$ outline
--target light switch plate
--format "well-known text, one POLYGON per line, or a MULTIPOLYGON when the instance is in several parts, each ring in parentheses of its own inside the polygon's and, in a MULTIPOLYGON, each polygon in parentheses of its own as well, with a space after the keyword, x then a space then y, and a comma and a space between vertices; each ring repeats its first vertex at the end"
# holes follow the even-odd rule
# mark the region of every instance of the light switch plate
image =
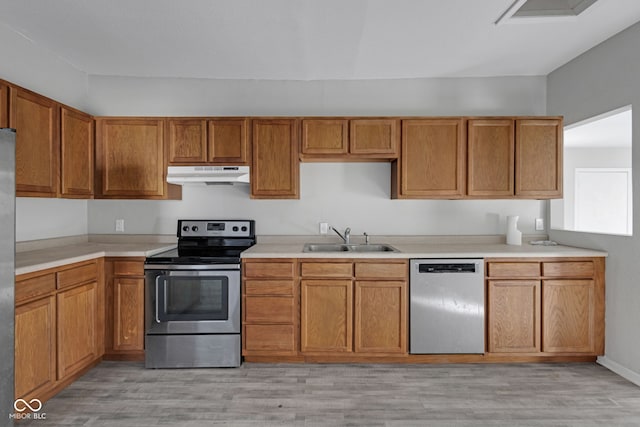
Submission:
POLYGON ((542 231, 545 229, 544 226, 544 219, 542 218, 536 218, 535 221, 535 230, 538 231, 542 231))
POLYGON ((118 232, 124 232, 124 219, 116 219, 115 222, 115 231, 118 232))

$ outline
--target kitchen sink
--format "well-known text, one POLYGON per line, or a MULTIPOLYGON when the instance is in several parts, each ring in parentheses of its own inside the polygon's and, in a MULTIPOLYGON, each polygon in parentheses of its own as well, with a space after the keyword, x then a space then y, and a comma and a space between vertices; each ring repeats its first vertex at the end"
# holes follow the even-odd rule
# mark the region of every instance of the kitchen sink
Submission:
POLYGON ((310 252, 357 252, 361 253, 366 252, 399 252, 396 248, 386 244, 336 244, 314 243, 308 243, 304 245, 303 252, 309 253, 310 252))

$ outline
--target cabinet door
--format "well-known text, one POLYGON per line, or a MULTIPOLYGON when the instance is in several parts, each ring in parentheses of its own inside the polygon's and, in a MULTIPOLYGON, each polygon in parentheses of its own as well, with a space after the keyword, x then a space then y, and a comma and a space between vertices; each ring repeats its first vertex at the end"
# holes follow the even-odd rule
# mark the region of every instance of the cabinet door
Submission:
POLYGON ((171 164, 178 164, 185 163, 190 164, 207 162, 207 135, 206 120, 200 119, 171 119, 167 121, 168 135, 167 141, 169 154, 168 162, 171 164))
POLYGON ((516 161, 515 174, 516 196, 535 198, 562 198, 562 119, 536 119, 534 120, 516 120, 516 142, 515 151, 516 161))
POLYGON ((473 119, 468 121, 468 195, 484 197, 508 197, 514 195, 514 121, 510 119, 473 119))
POLYGON ((388 154, 390 158, 396 156, 399 137, 399 121, 395 119, 354 119, 350 121, 350 152, 353 154, 388 154))
POLYGON ((595 316, 594 312, 595 306, 595 284, 593 280, 543 280, 542 291, 543 310, 542 315, 542 332, 543 352, 578 352, 593 353, 595 349, 594 344, 595 316))
POLYGON ((53 385, 56 380, 56 327, 55 296, 50 296, 33 302, 16 307, 15 314, 15 397, 27 400, 31 398, 39 398, 43 392, 53 385))
POLYGON ((351 280, 302 280, 301 285, 301 352, 352 352, 353 317, 353 293, 351 280))
POLYGON ((465 191, 466 161, 466 145, 464 137, 464 128, 462 119, 440 120, 402 120, 402 139, 400 165, 398 179, 400 184, 399 197, 457 198, 462 197, 465 191))
POLYGON ((405 353, 407 340, 406 283, 402 281, 355 281, 354 344, 354 352, 381 353, 405 353))
POLYGON ((257 119, 253 120, 252 131, 253 145, 252 143, 253 159, 251 172, 251 198, 277 199, 299 199, 298 121, 294 119, 279 119, 275 120, 257 119))
POLYGON ((113 286, 114 328, 113 349, 117 351, 122 350, 142 350, 144 347, 144 278, 115 278, 113 286))
POLYGON ((16 129, 16 196, 56 197, 59 190, 59 163, 60 145, 59 122, 59 105, 54 101, 23 89, 10 87, 10 101, 11 111, 9 119, 11 127, 16 129))
POLYGON ((0 128, 5 128, 9 126, 9 88, 7 85, 0 81, 0 128))
POLYGON ((94 282, 58 293, 57 298, 57 313, 58 321, 57 326, 58 348, 58 379, 62 379, 80 370, 98 358, 99 337, 97 333, 98 325, 97 315, 99 310, 98 301, 97 283, 94 282))
POLYGON ((68 198, 89 198, 93 197, 94 171, 94 136, 93 119, 89 115, 62 106, 61 111, 61 196, 68 198))
POLYGON ((163 132, 163 120, 155 119, 112 119, 102 118, 97 120, 97 132, 96 136, 98 177, 100 181, 98 190, 101 196, 109 197, 140 198, 161 198, 165 193, 165 174, 163 132))
POLYGON ((487 311, 488 345, 488 352, 499 353, 517 353, 540 352, 540 281, 534 280, 490 280, 488 284, 487 311))
POLYGON ((333 154, 341 155, 347 153, 349 148, 349 131, 348 120, 344 119, 304 119, 302 122, 302 148, 301 152, 304 154, 333 154))
POLYGON ((208 145, 209 149, 208 153, 208 162, 215 163, 241 165, 245 165, 249 164, 249 155, 247 131, 247 119, 216 119, 208 121, 208 145))

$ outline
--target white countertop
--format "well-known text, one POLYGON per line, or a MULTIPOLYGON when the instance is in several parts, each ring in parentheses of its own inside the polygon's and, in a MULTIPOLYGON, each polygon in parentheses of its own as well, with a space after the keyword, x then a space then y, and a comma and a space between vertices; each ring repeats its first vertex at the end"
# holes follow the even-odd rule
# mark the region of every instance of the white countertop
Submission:
MULTIPOLYGON (((306 253, 302 252, 305 241, 298 239, 285 238, 279 239, 273 238, 261 243, 260 238, 257 244, 242 253, 241 257, 246 259, 253 258, 389 258, 407 259, 412 258, 459 258, 546 257, 607 257, 607 252, 561 245, 553 246, 532 245, 526 242, 519 246, 508 245, 493 237, 476 236, 432 237, 426 237, 422 238, 418 237, 378 237, 370 243, 383 243, 391 245, 400 252, 359 253, 355 252, 316 252, 306 253)), ((311 237, 307 242, 314 243, 320 242, 329 243, 325 240, 311 237)))
MULTIPOLYGON (((304 242, 317 243, 339 243, 338 241, 310 236, 267 236, 258 238, 258 244, 240 254, 243 259, 258 258, 394 258, 400 259, 421 258, 471 258, 546 257, 607 257, 607 252, 560 245, 556 246, 540 246, 524 243, 520 246, 505 245, 499 236, 376 236, 371 243, 381 243, 390 244, 400 252, 358 253, 354 252, 312 253, 302 253, 304 242)), ((168 241, 164 235, 159 239, 149 235, 146 242, 144 236, 132 236, 126 239, 105 236, 95 241, 70 241, 66 244, 50 247, 32 246, 37 249, 16 252, 15 274, 18 275, 102 257, 146 257, 175 248, 176 242, 168 241)))
POLYGON ((131 243, 114 243, 83 242, 74 244, 20 252, 16 252, 15 263, 15 274, 18 275, 88 260, 101 257, 147 257, 176 247, 175 243, 152 242, 148 243, 139 242, 131 243))

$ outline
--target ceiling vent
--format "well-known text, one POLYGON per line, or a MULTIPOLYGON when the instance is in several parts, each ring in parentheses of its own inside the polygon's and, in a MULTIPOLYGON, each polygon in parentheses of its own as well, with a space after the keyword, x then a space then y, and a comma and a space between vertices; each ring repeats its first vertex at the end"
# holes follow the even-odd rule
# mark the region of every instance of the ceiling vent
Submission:
POLYGON ((500 17, 495 23, 495 25, 505 23, 556 22, 560 19, 564 20, 573 19, 582 13, 588 8, 598 1, 596 0, 516 0, 500 17))

